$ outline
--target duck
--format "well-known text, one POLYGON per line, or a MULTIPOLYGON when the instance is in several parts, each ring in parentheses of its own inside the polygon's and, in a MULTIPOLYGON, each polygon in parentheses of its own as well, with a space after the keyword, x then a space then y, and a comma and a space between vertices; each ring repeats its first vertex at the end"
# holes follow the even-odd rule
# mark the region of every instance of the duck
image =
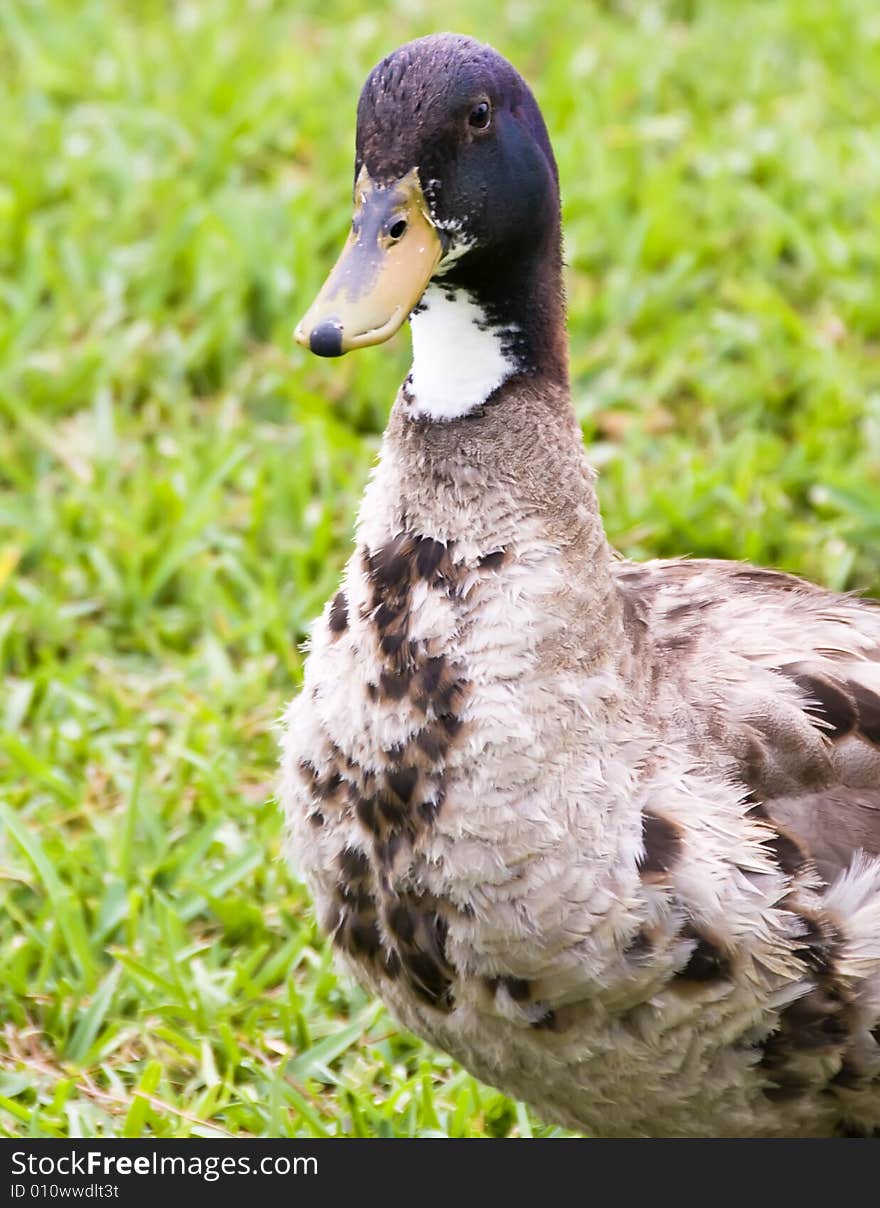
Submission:
POLYGON ((357 519, 354 546, 338 588, 311 629, 302 688, 283 715, 279 782, 290 858, 310 889, 318 923, 347 969, 408 1029, 555 1125, 598 1137, 876 1137, 880 1120, 880 607, 775 570, 702 557, 631 562, 610 548, 569 386, 558 170, 543 117, 527 82, 499 52, 469 37, 442 33, 404 44, 371 70, 358 101, 352 228, 338 261, 294 334, 301 346, 329 359, 388 340, 409 321, 413 365, 398 391, 357 519))

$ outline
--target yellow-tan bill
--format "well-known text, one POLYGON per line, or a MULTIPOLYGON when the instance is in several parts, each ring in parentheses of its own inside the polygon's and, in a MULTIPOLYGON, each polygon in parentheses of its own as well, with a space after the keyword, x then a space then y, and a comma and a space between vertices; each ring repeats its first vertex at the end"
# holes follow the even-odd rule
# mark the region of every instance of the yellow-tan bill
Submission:
POLYGON ((443 254, 442 238, 430 218, 416 168, 391 185, 379 186, 372 181, 363 167, 355 187, 355 209, 351 232, 338 260, 310 309, 295 330, 296 341, 320 356, 335 357, 353 349, 385 342, 398 331, 421 297, 443 254))

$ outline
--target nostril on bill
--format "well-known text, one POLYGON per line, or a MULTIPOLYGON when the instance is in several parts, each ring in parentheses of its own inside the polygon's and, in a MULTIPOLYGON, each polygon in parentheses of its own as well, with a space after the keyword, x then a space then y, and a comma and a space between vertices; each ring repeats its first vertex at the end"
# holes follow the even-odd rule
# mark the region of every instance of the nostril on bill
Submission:
POLYGON ((310 350, 315 354, 324 357, 337 357, 342 355, 342 329, 340 324, 331 320, 323 322, 311 332, 309 343, 310 350))
POLYGON ((399 219, 393 223, 389 229, 389 235, 392 240, 399 240, 403 235, 407 228, 407 223, 405 219, 399 219))

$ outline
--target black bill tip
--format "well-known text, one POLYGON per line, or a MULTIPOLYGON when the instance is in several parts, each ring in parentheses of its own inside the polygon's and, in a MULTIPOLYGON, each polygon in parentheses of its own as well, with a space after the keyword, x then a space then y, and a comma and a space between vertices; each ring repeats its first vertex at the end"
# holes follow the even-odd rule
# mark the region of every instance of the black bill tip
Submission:
POLYGON ((340 324, 332 321, 325 321, 315 328, 311 333, 309 340, 309 347, 314 354, 324 357, 338 357, 343 354, 342 343, 342 329, 340 324))

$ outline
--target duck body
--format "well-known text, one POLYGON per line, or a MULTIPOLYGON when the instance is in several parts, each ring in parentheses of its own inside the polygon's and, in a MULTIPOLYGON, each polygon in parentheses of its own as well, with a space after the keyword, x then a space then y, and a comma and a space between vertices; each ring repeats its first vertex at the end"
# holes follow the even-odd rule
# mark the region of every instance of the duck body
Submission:
MULTIPOLYGON (((355 976, 383 999, 401 1022, 552 1122, 604 1136, 829 1136, 880 1129, 880 610, 776 572, 714 561, 625 562, 608 547, 565 375, 551 212, 540 271, 527 256, 525 284, 490 246, 479 262, 447 246, 413 316, 415 363, 395 402, 341 586, 313 628, 303 688, 285 716, 281 788, 293 859, 311 887, 320 923, 355 976), (459 327, 476 310, 471 351, 459 327)), ((465 62, 469 103, 487 91, 500 118, 503 101, 477 69, 499 57, 466 39, 424 39, 403 51, 411 75, 420 82, 426 61, 465 62)), ((393 56, 382 65, 398 103, 407 76, 393 56)), ((402 179, 412 157, 401 156, 390 175, 402 179)))

